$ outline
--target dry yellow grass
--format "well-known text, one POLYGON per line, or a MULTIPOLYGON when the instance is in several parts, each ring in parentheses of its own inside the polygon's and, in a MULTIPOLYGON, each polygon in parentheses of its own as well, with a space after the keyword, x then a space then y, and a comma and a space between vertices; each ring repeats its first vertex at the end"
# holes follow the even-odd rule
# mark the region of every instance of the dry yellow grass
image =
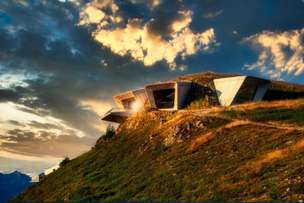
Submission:
POLYGON ((293 153, 300 152, 298 151, 304 150, 304 139, 299 140, 299 141, 292 145, 284 148, 271 151, 254 161, 250 162, 244 167, 257 173, 260 172, 263 167, 267 164, 271 162, 276 161, 285 157, 293 153))
POLYGON ((200 146, 206 143, 211 140, 216 136, 215 133, 211 132, 208 133, 203 135, 201 135, 199 136, 191 142, 190 146, 188 150, 188 152, 193 152, 197 150, 199 146, 200 146))
POLYGON ((272 109, 279 108, 293 109, 296 108, 304 108, 304 99, 298 99, 296 100, 287 100, 273 101, 269 101, 255 102, 238 105, 229 107, 225 107, 224 109, 229 110, 239 110, 248 111, 256 109, 265 108, 265 109, 270 108, 274 108, 272 109))
POLYGON ((192 152, 196 151, 199 147, 200 146, 208 142, 213 139, 216 135, 217 134, 226 129, 229 129, 243 125, 246 125, 251 123, 250 121, 244 120, 236 120, 227 124, 222 127, 218 128, 217 130, 213 132, 209 132, 205 134, 201 135, 200 135, 197 137, 192 141, 188 150, 188 152, 192 152))

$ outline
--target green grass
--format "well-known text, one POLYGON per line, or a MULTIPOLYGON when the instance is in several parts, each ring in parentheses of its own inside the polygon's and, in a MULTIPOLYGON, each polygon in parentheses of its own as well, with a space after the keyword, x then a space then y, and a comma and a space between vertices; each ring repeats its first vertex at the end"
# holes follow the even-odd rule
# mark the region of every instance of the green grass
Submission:
POLYGON ((297 109, 257 109, 249 111, 230 110, 224 111, 224 114, 229 116, 232 118, 237 118, 242 119, 247 118, 252 120, 261 122, 268 121, 279 121, 300 125, 304 125, 304 108, 301 108, 297 109))

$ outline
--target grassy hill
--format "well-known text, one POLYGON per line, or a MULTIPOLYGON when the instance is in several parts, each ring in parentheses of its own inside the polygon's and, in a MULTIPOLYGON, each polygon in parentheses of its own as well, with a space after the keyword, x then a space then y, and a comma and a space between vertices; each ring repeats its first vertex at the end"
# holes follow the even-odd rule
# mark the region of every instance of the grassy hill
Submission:
MULTIPOLYGON (((90 151, 72 160, 62 167, 49 175, 39 183, 35 184, 19 196, 15 201, 56 201, 60 200, 71 201, 158 200, 198 201, 217 200, 251 201, 278 200, 298 201, 304 199, 304 99, 294 99, 281 101, 267 101, 240 105, 231 107, 191 108, 175 112, 160 112, 154 111, 138 113, 130 118, 118 128, 116 135, 110 139, 100 138, 90 151)), ((292 86, 282 87, 276 86, 281 91, 291 91, 292 86)))

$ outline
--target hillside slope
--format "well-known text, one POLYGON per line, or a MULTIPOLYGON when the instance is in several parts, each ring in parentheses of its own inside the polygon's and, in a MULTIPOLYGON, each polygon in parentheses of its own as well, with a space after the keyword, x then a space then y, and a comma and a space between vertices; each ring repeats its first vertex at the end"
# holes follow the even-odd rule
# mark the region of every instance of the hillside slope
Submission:
POLYGON ((100 138, 96 145, 92 150, 73 160, 48 176, 42 181, 34 185, 18 197, 15 201, 26 200, 36 201, 81 200, 96 200, 100 201, 123 200, 168 200, 191 201, 218 200, 251 201, 274 200, 288 200, 293 201, 304 200, 304 99, 264 102, 247 104, 226 108, 215 107, 203 110, 193 110, 189 109, 171 113, 167 112, 144 112, 136 114, 118 128, 116 136, 108 140, 100 138))

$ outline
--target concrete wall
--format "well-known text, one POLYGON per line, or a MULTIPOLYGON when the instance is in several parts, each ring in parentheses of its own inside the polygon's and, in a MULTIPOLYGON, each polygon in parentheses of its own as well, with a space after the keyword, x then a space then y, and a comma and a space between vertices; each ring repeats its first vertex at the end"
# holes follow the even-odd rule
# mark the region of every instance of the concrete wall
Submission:
POLYGON ((147 96, 146 91, 143 87, 142 89, 134 90, 132 91, 135 98, 137 102, 138 102, 144 105, 147 100, 147 96))
POLYGON ((231 105, 236 95, 246 78, 246 76, 235 76, 237 77, 232 77, 216 79, 215 78, 214 83, 215 89, 221 106, 227 106, 231 105))
POLYGON ((176 83, 177 89, 176 99, 177 101, 175 103, 175 109, 180 109, 184 108, 186 104, 186 100, 190 89, 191 89, 192 83, 191 81, 181 81, 176 83))
POLYGON ((258 88, 254 97, 254 101, 261 101, 269 88, 271 84, 270 85, 270 81, 269 83, 261 84, 258 88))
POLYGON ((134 98, 134 96, 132 92, 133 91, 126 91, 128 92, 124 92, 114 96, 114 100, 117 106, 121 109, 125 109, 125 108, 122 101, 126 99, 134 98))
POLYGON ((232 77, 217 79, 214 80, 214 83, 217 95, 218 95, 219 101, 222 106, 227 106, 240 103, 254 101, 258 101, 262 100, 264 96, 270 85, 270 81, 259 78, 247 76, 234 76, 236 77, 232 77), (244 94, 248 94, 245 100, 241 101, 239 99, 244 94))
POLYGON ((142 105, 146 102, 147 98, 146 92, 145 89, 136 89, 138 90, 133 90, 125 92, 122 93, 115 96, 114 95, 114 99, 117 105, 120 109, 129 110, 131 109, 126 109, 124 105, 124 100, 132 99, 136 100, 134 101, 142 104, 142 105))

